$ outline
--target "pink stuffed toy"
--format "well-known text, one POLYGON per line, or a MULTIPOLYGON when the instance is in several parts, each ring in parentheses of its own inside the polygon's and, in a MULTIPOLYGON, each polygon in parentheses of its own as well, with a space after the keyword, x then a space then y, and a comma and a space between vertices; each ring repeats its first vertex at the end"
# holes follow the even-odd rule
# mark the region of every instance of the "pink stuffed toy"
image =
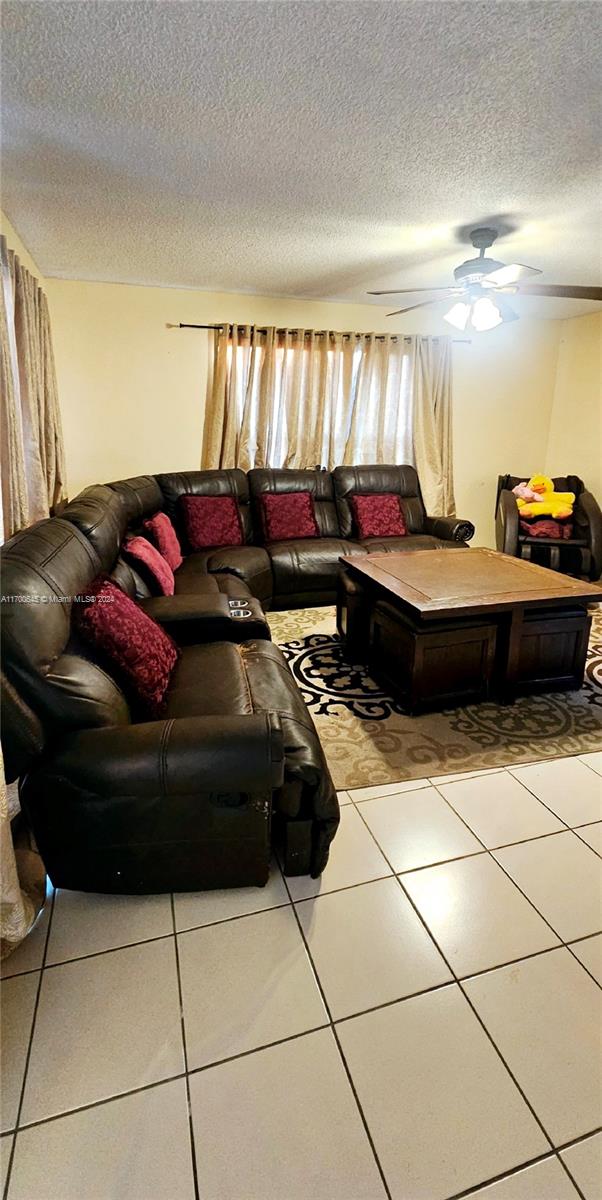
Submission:
POLYGON ((539 493, 528 486, 526 481, 515 486, 512 490, 513 493, 517 498, 529 503, 538 502, 543 502, 543 496, 539 493))

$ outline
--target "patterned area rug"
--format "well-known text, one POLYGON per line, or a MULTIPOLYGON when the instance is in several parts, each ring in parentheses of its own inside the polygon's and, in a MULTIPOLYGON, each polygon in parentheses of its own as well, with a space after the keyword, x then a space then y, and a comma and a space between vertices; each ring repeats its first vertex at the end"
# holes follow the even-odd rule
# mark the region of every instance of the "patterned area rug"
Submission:
POLYGON ((585 684, 579 692, 552 693, 519 699, 514 705, 480 704, 413 717, 406 716, 396 701, 371 679, 364 666, 347 660, 335 630, 334 609, 318 608, 268 614, 274 641, 281 647, 314 719, 337 790, 527 762, 602 749, 602 613, 596 613, 591 635, 585 684))

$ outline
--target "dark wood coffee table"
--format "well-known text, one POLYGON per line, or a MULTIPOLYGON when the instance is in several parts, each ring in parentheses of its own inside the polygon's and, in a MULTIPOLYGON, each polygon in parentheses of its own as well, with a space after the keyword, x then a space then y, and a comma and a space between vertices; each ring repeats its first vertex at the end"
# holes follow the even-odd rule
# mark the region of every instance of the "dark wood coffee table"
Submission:
POLYGON ((488 549, 459 548, 370 555, 341 559, 338 612, 339 631, 348 643, 350 652, 367 658, 371 674, 397 693, 410 712, 493 698, 506 702, 527 693, 578 688, 582 685, 591 619, 587 608, 602 602, 602 588, 488 549))

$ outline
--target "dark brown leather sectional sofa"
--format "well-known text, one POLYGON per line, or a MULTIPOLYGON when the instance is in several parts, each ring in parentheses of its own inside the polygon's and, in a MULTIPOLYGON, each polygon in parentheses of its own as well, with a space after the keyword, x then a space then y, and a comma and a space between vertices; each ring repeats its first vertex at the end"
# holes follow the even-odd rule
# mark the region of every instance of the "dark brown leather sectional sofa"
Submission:
POLYGON ((144 477, 108 484, 123 497, 130 528, 162 509, 172 519, 185 549, 186 539, 178 507, 180 495, 232 495, 239 504, 245 541, 243 546, 197 552, 188 558, 176 576, 176 593, 196 588, 201 573, 217 577, 220 589, 226 587, 222 576, 232 575, 245 583, 265 609, 285 609, 336 603, 338 564, 341 556, 401 550, 437 548, 464 545, 474 534, 474 525, 458 518, 431 518, 426 515, 417 474, 412 466, 379 465, 335 468, 333 472, 322 470, 253 469, 246 475, 240 470, 198 471, 144 477), (261 506, 261 494, 306 491, 311 492, 320 537, 269 543, 264 539, 261 506), (355 534, 350 498, 355 493, 398 493, 410 535, 402 538, 360 539, 355 534))
POLYGON ((339 819, 338 801, 313 722, 279 649, 272 644, 262 609, 335 603, 338 557, 378 550, 457 545, 474 532, 468 522, 426 517, 414 468, 391 466, 308 471, 201 471, 140 477, 87 488, 60 513, 14 536, 2 549, 2 639, 5 701, 2 740, 8 779, 20 777, 21 800, 54 885, 102 892, 153 892, 265 884, 272 845, 277 845, 286 874, 322 873, 339 819), (109 673, 78 640, 70 621, 74 601, 100 572, 108 573, 169 631, 181 648, 162 720, 144 720, 109 673), (123 537, 160 509, 174 519, 186 558, 175 573, 175 596, 153 596, 146 582, 121 556, 123 537), (189 553, 179 515, 180 495, 235 495, 240 507, 245 544, 189 553), (269 491, 310 490, 321 537, 263 544, 259 496, 269 491), (364 542, 354 539, 348 499, 353 490, 400 493, 410 537, 364 542), (245 620, 234 620, 230 600, 245 601, 245 620))

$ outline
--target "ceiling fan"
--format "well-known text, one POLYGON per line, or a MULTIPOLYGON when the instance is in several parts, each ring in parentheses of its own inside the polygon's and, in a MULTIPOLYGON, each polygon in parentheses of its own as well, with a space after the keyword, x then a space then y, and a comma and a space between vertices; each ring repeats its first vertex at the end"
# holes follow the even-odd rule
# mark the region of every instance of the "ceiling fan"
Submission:
POLYGON ((368 295, 389 295, 420 292, 441 293, 443 294, 388 314, 390 316, 402 314, 416 308, 432 305, 450 297, 459 297, 443 318, 459 330, 473 329, 480 332, 492 329, 501 323, 516 320, 518 316, 502 296, 511 294, 595 300, 602 301, 602 288, 592 286, 526 284, 522 281, 543 272, 535 268, 515 263, 507 265, 485 255, 485 251, 492 246, 498 235, 494 228, 475 228, 470 235, 471 244, 479 251, 479 255, 460 264, 454 271, 456 286, 396 289, 389 291, 371 291, 368 295))

